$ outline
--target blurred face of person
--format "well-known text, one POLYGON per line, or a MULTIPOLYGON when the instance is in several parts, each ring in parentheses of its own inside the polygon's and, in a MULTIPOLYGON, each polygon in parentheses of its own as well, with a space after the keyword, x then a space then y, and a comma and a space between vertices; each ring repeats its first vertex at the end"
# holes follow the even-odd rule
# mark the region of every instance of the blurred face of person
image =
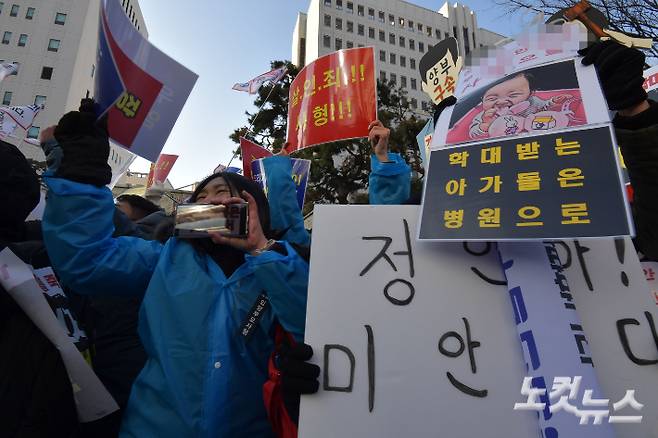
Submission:
POLYGON ((499 84, 487 90, 483 98, 483 107, 485 111, 491 109, 500 109, 509 108, 528 99, 531 94, 530 86, 528 80, 523 76, 520 75, 499 84))
POLYGON ((136 209, 128 203, 119 201, 115 206, 121 211, 132 221, 136 221, 140 219, 144 216, 138 209, 136 209))
POLYGON ((195 204, 213 204, 217 205, 225 202, 232 197, 230 186, 226 180, 220 176, 211 180, 199 193, 196 200, 195 204))

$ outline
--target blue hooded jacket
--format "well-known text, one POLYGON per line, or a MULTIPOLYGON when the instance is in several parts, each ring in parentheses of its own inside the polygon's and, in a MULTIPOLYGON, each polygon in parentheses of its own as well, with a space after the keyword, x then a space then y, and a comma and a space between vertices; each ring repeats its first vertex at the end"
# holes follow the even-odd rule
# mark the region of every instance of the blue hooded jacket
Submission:
POLYGON ((135 295, 145 294, 140 313, 139 330, 148 358, 132 389, 122 426, 121 437, 272 437, 263 401, 262 386, 267 378, 267 361, 274 348, 272 339, 273 325, 277 321, 299 340, 303 338, 308 277, 308 265, 287 242, 281 242, 288 254, 268 251, 259 256, 246 255, 244 263, 228 278, 210 257, 197 251, 187 241, 171 238, 166 244, 129 237, 112 238, 113 197, 108 189, 47 176, 49 191, 43 225, 44 239, 54 266, 64 284, 81 293, 135 295), (251 338, 245 339, 239 332, 263 292, 268 296, 270 305, 262 313, 251 338))

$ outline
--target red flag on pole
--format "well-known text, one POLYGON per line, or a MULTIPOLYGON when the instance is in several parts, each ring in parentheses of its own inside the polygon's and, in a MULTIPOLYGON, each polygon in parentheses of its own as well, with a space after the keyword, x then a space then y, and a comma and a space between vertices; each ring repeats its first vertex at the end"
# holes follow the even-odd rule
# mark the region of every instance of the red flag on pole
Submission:
POLYGON ((242 154, 243 170, 243 175, 248 178, 252 180, 251 162, 257 159, 264 158, 274 155, 270 151, 245 138, 241 137, 240 140, 240 145, 242 154))

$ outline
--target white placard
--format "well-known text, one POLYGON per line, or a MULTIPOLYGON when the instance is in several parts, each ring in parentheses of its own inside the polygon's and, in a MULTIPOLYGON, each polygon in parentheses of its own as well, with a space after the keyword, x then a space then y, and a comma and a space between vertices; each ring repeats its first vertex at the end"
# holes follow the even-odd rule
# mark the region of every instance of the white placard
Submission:
MULTIPOLYGON (((521 400, 520 389, 524 374, 524 362, 506 286, 488 284, 480 275, 498 280, 505 279, 494 246, 483 243, 468 244, 473 253, 489 252, 480 256, 469 254, 461 243, 437 244, 417 243, 414 238, 419 210, 417 206, 315 206, 314 228, 305 342, 313 346, 314 360, 323 370, 320 379, 321 389, 318 394, 303 398, 299 437, 420 437, 443 436, 453 438, 490 437, 493 429, 499 437, 539 437, 539 428, 535 413, 513 411, 514 403, 521 400), (349 348, 355 360, 353 389, 351 393, 324 391, 323 387, 325 345, 338 344, 349 348), (439 351, 440 340, 445 336, 442 348, 449 353, 460 350, 460 341, 450 333, 455 332, 467 345, 466 325, 463 317, 468 321, 471 341, 480 343, 472 349, 476 373, 471 367, 468 344, 457 358, 439 351), (369 394, 368 336, 366 325, 371 326, 374 350, 374 390, 371 413, 369 394), (359 275, 383 248, 387 241, 382 238, 392 238, 387 253, 398 272, 384 259, 380 259, 363 276, 359 275), (387 283, 398 280, 387 289, 392 300, 404 301, 410 295, 406 280, 414 286, 415 294, 408 305, 395 305, 384 296, 387 283), (486 397, 467 395, 450 382, 447 372, 457 381, 477 391, 487 391, 486 397), (411 276, 409 256, 399 253, 407 251, 407 241, 412 247, 414 273, 411 276), (408 224, 409 234, 405 235, 404 220, 408 224)), ((330 349, 329 385, 344 386, 349 382, 349 361, 344 352, 330 349)))
MULTIPOLYGON (((527 401, 520 391, 526 369, 507 286, 484 280, 505 280, 495 246, 484 243, 438 243, 413 241, 419 209, 414 206, 316 206, 305 341, 315 349, 312 361, 322 368, 319 393, 301 398, 300 438, 349 437, 500 437, 523 438, 540 436, 536 413, 513 411, 514 403, 527 401), (351 392, 328 390, 323 387, 346 388, 350 382, 350 360, 344 349, 330 346, 339 345, 349 350, 355 360, 351 392), (487 394, 469 395, 456 387, 450 379, 487 394), (475 373, 469 355, 465 318, 468 322, 473 354, 475 373), (377 258, 391 238, 386 256, 377 258), (412 273, 407 242, 414 257, 412 273), (405 220, 409 228, 409 241, 405 232, 405 220), (323 363, 328 350, 328 367, 323 363), (411 300, 409 284, 414 286, 411 300)), ((622 320, 631 353, 638 359, 658 360, 658 345, 651 332, 650 320, 658 321, 655 303, 651 301, 644 275, 629 240, 625 240, 623 262, 613 239, 590 239, 585 241, 557 243, 573 299, 583 326, 602 392, 613 404, 634 388, 637 401, 643 404, 641 424, 614 424, 617 438, 658 437, 658 365, 637 365, 625 353, 617 325, 622 320), (628 287, 622 283, 622 270, 628 280, 628 287)), ((634 415, 638 412, 629 408, 610 415, 634 415)))

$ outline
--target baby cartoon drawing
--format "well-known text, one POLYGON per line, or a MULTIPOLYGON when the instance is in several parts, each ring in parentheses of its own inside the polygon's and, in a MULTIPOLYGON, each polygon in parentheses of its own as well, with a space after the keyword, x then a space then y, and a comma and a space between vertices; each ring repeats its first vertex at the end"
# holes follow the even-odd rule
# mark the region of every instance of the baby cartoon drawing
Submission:
POLYGON ((559 112, 548 111, 554 106, 563 104, 574 97, 568 94, 560 94, 545 100, 535 95, 534 78, 530 73, 520 73, 488 89, 482 99, 482 111, 473 118, 469 128, 469 135, 471 139, 493 136, 518 134, 523 131, 552 129, 557 124, 564 124, 559 112))

